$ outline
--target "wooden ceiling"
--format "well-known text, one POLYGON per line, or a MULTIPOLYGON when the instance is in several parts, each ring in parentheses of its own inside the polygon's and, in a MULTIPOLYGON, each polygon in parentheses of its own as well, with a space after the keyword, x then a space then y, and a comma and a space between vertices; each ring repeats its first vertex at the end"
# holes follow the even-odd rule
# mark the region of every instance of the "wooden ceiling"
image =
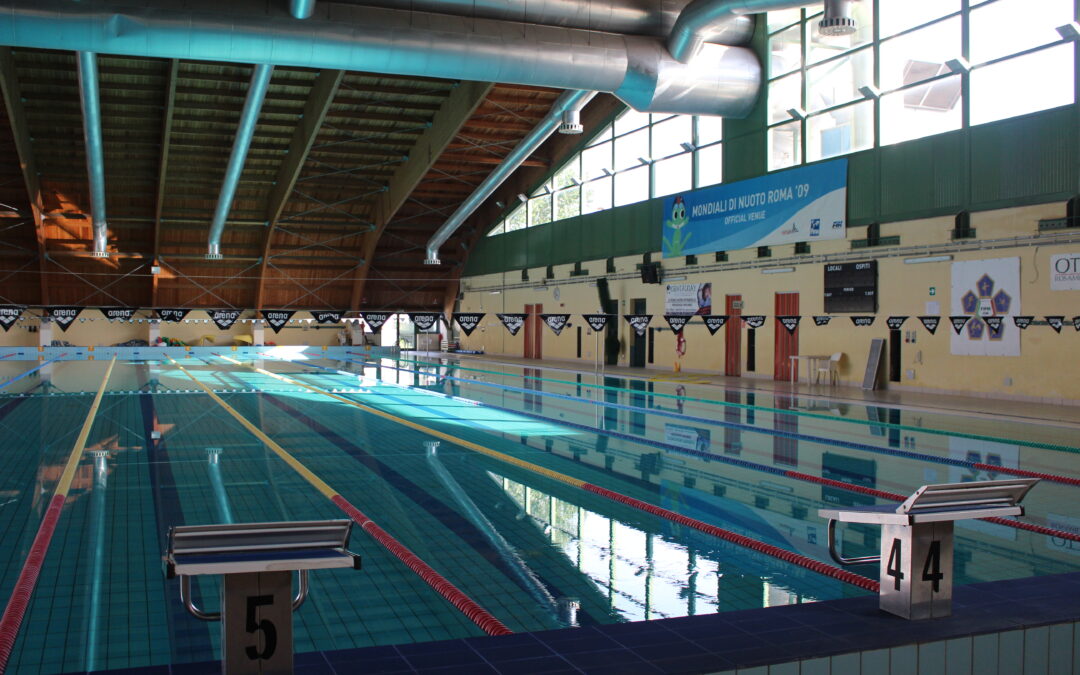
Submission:
MULTIPOLYGON (((0 304, 166 307, 211 307, 376 310, 444 309, 457 292, 457 282, 470 245, 495 215, 490 205, 441 247, 441 266, 423 266, 426 241, 548 111, 560 92, 541 88, 283 67, 275 68, 223 236, 221 260, 206 260, 208 232, 250 80, 252 66, 98 55, 110 258, 93 258, 91 218, 80 99, 74 52, 0 48, 0 265, 0 304)), ((557 159, 545 154, 545 145, 520 169, 534 181, 557 159)))

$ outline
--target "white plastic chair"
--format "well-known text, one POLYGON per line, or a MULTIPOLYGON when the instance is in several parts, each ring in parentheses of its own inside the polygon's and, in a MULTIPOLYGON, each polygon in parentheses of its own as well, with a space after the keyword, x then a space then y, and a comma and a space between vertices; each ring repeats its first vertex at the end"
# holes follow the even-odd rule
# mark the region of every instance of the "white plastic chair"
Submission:
POLYGON ((828 361, 823 365, 819 365, 815 374, 815 383, 820 382, 820 378, 824 373, 829 379, 830 386, 838 384, 839 378, 838 365, 842 355, 841 351, 831 355, 828 361))

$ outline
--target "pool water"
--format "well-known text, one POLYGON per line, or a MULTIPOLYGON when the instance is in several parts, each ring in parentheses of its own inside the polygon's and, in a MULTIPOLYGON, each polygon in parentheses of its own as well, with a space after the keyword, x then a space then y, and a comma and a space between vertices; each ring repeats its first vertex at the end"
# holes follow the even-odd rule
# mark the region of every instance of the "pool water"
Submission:
MULTIPOLYGON (((298 355, 293 361, 267 360, 251 364, 331 392, 390 416, 380 416, 223 359, 187 359, 185 370, 514 632, 672 617, 863 595, 867 591, 575 487, 544 473, 553 471, 828 563, 823 506, 887 503, 847 485, 905 495, 926 483, 1006 478, 1010 468, 1075 478, 1075 429, 997 419, 843 403, 818 396, 784 396, 717 387, 469 361, 400 359, 330 361, 298 355), (433 447, 429 429, 461 439, 433 447), (570 597, 581 605, 575 619, 564 610, 570 597)), ((181 607, 177 580, 165 581, 160 564, 167 530, 173 525, 343 518, 341 511, 171 363, 129 362, 116 364, 10 662, 12 673, 57 673, 218 659, 218 624, 197 621, 181 607)), ((107 364, 99 362, 63 362, 0 391, 0 593, 9 596, 107 364)), ((363 557, 363 569, 314 571, 309 599, 295 617, 296 652, 480 636, 482 631, 377 542, 355 527, 350 547, 363 557)), ((1080 543, 990 523, 968 521, 956 527, 956 584, 1077 571, 1080 543)), ((1080 531, 1080 509, 1071 484, 1044 480, 1028 495, 1026 521, 1073 533, 1080 531)), ((878 529, 853 525, 842 530, 844 556, 876 554, 878 529)), ((217 609, 217 582, 211 577, 195 578, 194 599, 203 609, 217 609)), ((5 381, 30 365, 4 363, 5 381)), ((876 579, 876 565, 854 570, 876 579)))

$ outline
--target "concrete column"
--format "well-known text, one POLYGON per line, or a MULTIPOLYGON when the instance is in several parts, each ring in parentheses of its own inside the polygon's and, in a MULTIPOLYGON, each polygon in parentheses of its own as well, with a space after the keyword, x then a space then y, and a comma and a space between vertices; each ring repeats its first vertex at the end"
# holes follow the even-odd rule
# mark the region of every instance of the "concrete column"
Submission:
POLYGON ((252 325, 252 332, 253 344, 256 346, 265 346, 265 326, 262 320, 256 320, 252 325))
POLYGON ((148 336, 148 342, 150 346, 154 346, 159 338, 160 336, 160 321, 156 319, 149 319, 148 336))
POLYGON ((45 318, 41 319, 38 334, 38 345, 44 347, 49 347, 53 338, 53 322, 49 319, 45 318))

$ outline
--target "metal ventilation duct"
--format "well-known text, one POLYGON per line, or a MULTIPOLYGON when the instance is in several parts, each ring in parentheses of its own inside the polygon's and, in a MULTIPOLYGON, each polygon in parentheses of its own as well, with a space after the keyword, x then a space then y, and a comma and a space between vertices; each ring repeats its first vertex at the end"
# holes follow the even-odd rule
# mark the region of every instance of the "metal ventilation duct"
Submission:
POLYGON ((315 6, 315 0, 290 0, 289 5, 291 15, 297 19, 307 19, 312 16, 315 6))
POLYGON ((164 58, 272 64, 544 86, 565 89, 611 92, 640 111, 744 117, 755 103, 760 88, 761 68, 755 53, 745 48, 707 44, 692 66, 673 60, 658 39, 568 28, 425 13, 320 3, 315 18, 297 22, 283 10, 267 14, 265 1, 241 0, 206 5, 200 10, 132 5, 126 0, 91 0, 75 3, 64 0, 13 0, 0 15, 0 43, 18 47, 76 50, 164 58))
POLYGON ((563 123, 564 113, 578 113, 594 97, 596 92, 578 91, 567 91, 562 94, 553 105, 548 114, 507 156, 496 168, 457 209, 432 237, 426 245, 425 265, 439 265, 438 249, 485 200, 563 123))
POLYGON ((83 122, 86 158, 92 217, 93 241, 93 255, 97 257, 108 257, 107 245, 108 235, 108 228, 106 216, 105 179, 98 71, 95 53, 79 51, 77 55, 77 64, 83 122))

